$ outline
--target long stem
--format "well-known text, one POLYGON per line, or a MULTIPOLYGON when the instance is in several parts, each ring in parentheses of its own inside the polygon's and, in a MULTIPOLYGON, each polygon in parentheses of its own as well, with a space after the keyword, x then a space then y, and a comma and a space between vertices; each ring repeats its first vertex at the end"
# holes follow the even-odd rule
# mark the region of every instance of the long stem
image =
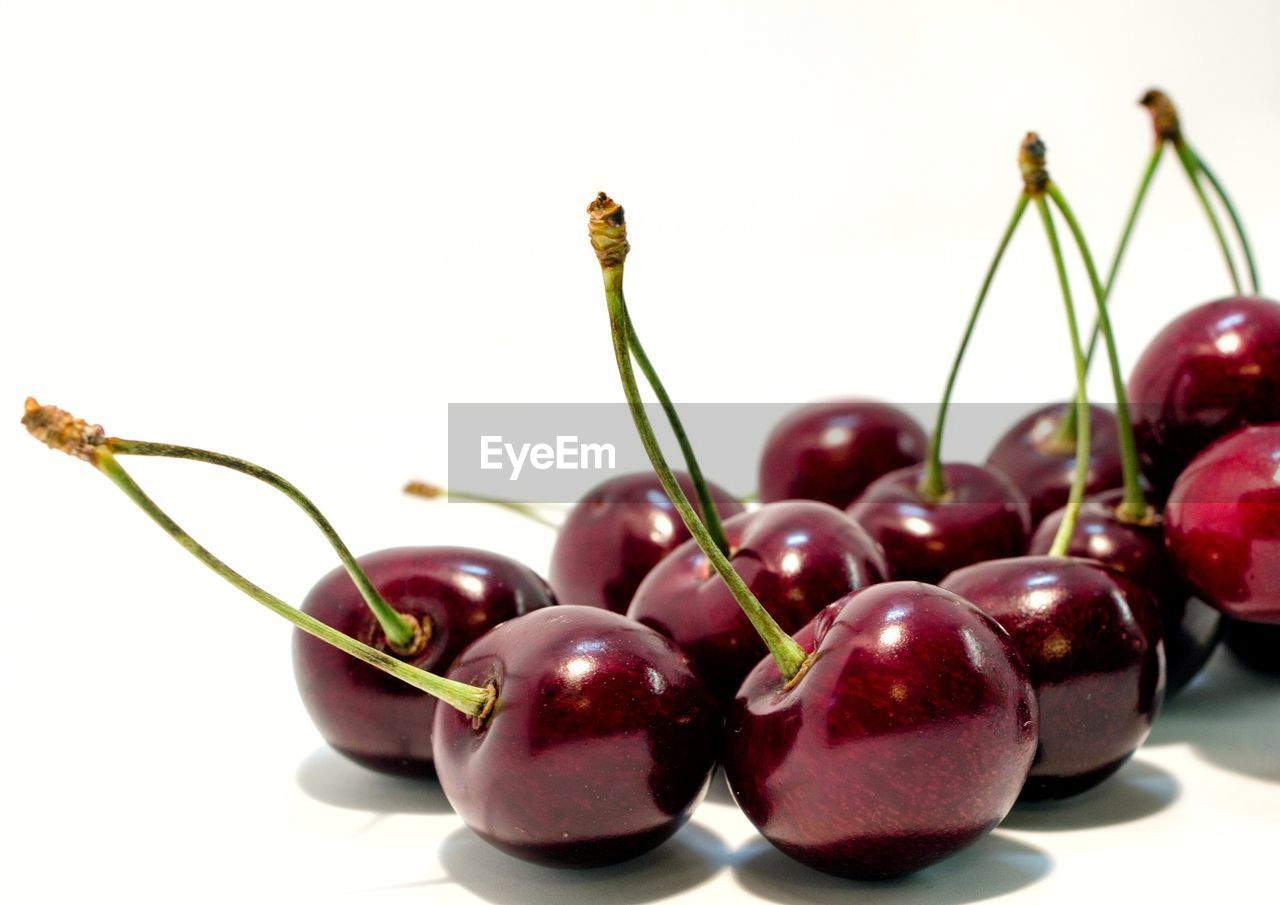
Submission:
POLYGON ((624 305, 623 313, 626 321, 630 351, 633 358, 660 403, 682 453, 690 479, 696 493, 706 526, 718 549, 727 556, 730 551, 730 545, 714 500, 677 411, 672 401, 643 348, 630 315, 624 305))
POLYGON ((1248 267, 1253 294, 1259 293, 1259 281, 1254 256, 1240 217, 1235 206, 1230 199, 1224 187, 1205 163, 1203 158, 1190 146, 1184 144, 1199 170, 1207 179, 1218 196, 1232 221, 1248 267))
POLYGON ((1003 256, 1029 201, 1027 194, 1023 193, 1019 198, 1009 222, 987 271, 976 300, 973 306, 947 379, 932 435, 920 491, 927 500, 936 501, 943 499, 947 492, 941 461, 943 433, 947 412, 960 367, 994 277, 1003 256))
POLYGON ((555 521, 546 517, 533 505, 471 492, 450 489, 420 481, 409 481, 402 490, 406 495, 429 499, 445 498, 489 505, 505 509, 553 530, 557 530, 562 526, 555 521))
POLYGON ((1216 237, 1228 268, 1235 292, 1239 294, 1243 292, 1231 250, 1217 215, 1199 179, 1200 167, 1194 153, 1184 141, 1174 141, 1174 148, 1186 172, 1191 185, 1204 210, 1216 237))
MULTIPOLYGON (((1118 513, 1123 520, 1141 521, 1147 518, 1147 504, 1141 485, 1140 471, 1133 428, 1117 346, 1109 314, 1106 291, 1099 282, 1097 271, 1079 222, 1056 184, 1050 181, 1045 189, 1066 222, 1073 236, 1089 276, 1097 307, 1097 324, 1104 337, 1116 401, 1117 434, 1121 453, 1124 494, 1118 513)), ((1079 416, 1087 418, 1087 407, 1079 416)), ((1089 364, 1086 356, 1085 366, 1087 374, 1089 364)))
POLYGON ((228 566, 191 537, 151 500, 107 449, 103 447, 94 458, 92 463, 179 544, 213 571, 252 598, 309 634, 437 698, 473 718, 482 718, 493 709, 495 694, 493 690, 454 681, 417 668, 383 652, 349 637, 291 606, 253 583, 228 566))
POLYGON ((216 452, 176 445, 110 438, 108 445, 115 454, 179 459, 201 462, 229 469, 256 479, 278 490, 291 500, 314 522, 336 553, 381 627, 390 646, 395 650, 403 651, 412 648, 421 631, 416 622, 393 609, 383 598, 325 516, 298 488, 278 474, 248 461, 216 452))
POLYGON ((624 390, 638 434, 662 485, 689 531, 723 580, 769 649, 784 677, 789 681, 799 673, 807 658, 805 650, 781 628, 752 593, 701 521, 673 474, 658 444, 638 389, 631 360, 628 322, 622 288, 622 265, 603 269, 607 303, 616 360, 624 390))
POLYGON ((1076 472, 1070 491, 1065 514, 1049 551, 1050 556, 1066 556, 1074 531, 1088 478, 1091 443, 1086 382, 1086 369, 1068 277, 1050 210, 1042 195, 1036 195, 1035 201, 1043 223, 1054 260, 1063 297, 1072 347, 1076 378, 1076 402, 1078 422, 1076 437, 1076 472))

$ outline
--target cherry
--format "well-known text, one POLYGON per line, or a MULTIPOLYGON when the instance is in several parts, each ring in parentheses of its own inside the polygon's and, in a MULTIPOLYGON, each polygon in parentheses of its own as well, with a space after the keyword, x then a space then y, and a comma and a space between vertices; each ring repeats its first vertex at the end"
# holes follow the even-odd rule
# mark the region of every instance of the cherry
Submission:
POLYGON ((847 512, 884 550, 890 576, 898 580, 905 579, 934 582, 955 569, 973 562, 1017 554, 1025 549, 1030 529, 1030 512, 1024 497, 1008 478, 994 470, 964 463, 949 463, 940 467, 947 493, 939 500, 930 499, 921 489, 927 466, 912 466, 889 473, 873 482, 847 512))
POLYGON ((1180 571, 1205 600, 1231 617, 1247 621, 1280 623, 1280 424, 1245 428, 1213 444, 1194 458, 1176 481, 1165 508, 1166 544, 1180 571))
POLYGON ((1280 421, 1280 304, 1260 298, 1232 297, 1204 304, 1176 318, 1148 345, 1131 374, 1128 394, 1134 406, 1136 436, 1145 474, 1158 490, 1168 490, 1188 463, 1211 442, 1246 425, 1280 421))
MULTIPOLYGON (((433 752, 445 794, 479 835, 524 858, 550 864, 604 864, 639 855, 663 841, 684 821, 709 784, 719 721, 715 703, 686 656, 661 635, 615 614, 586 607, 543 607, 503 623, 463 652, 457 667, 484 684, 471 684, 423 670, 386 651, 344 634, 258 587, 200 545, 153 502, 120 464, 117 454, 165 455, 170 448, 107 437, 104 430, 57 409, 29 401, 23 422, 38 440, 95 466, 187 551, 249 596, 310 635, 450 705, 436 710, 433 752), (471 790, 508 783, 501 798, 485 798, 477 807, 471 790), (445 719, 446 710, 460 714, 457 721, 445 719)), ((362 592, 374 583, 353 559, 344 565, 362 592)), ((425 643, 426 627, 413 620, 415 653, 425 643)), ((212 461, 219 455, 196 451, 184 457, 212 461)), ((325 521, 336 548, 346 549, 325 521)))
MULTIPOLYGON (((512 559, 480 550, 452 547, 428 548, 389 549, 360 557, 356 560, 388 605, 417 619, 428 639, 418 652, 404 660, 426 671, 444 672, 464 648, 497 624, 556 602, 549 587, 536 573, 512 559)), ((296 632, 293 647, 294 669, 300 695, 315 725, 328 744, 347 757, 371 769, 402 775, 434 775, 431 747, 431 725, 436 699, 302 632, 296 632)), ((320 580, 307 595, 300 609, 332 628, 395 655, 386 645, 381 629, 346 570, 339 567, 320 580)))
MULTIPOLYGON (((643 579, 662 560, 691 537, 656 477, 650 472, 623 475, 609 479, 591 490, 575 505, 561 527, 553 549, 549 579, 559 598, 566 603, 598 607, 624 613, 643 579)), ((728 516, 744 511, 741 503, 725 490, 711 483, 708 487, 721 514, 728 516)), ((695 488, 691 479, 683 473, 677 477, 682 488, 692 497, 695 488)))
MULTIPOLYGON (((838 509, 821 502, 803 500, 773 503, 728 519, 724 526, 730 542, 730 561, 752 591, 785 632, 798 630, 826 605, 851 591, 882 580, 886 571, 882 552, 857 524, 838 509)), ((672 639, 689 654, 719 700, 728 702, 753 666, 768 650, 726 585, 720 580, 697 542, 691 539, 657 565, 640 585, 627 615, 672 639)))
POLYGON ((814 499, 843 509, 853 502, 869 483, 885 473, 923 461, 928 439, 916 420, 895 406, 873 401, 847 400, 811 404, 795 410, 774 427, 766 440, 759 469, 759 495, 764 503, 788 499, 814 499))
POLYGON ((452 708, 438 708, 435 719, 435 755, 441 784, 452 806, 474 832, 508 854, 540 863, 583 866, 615 862, 645 852, 669 838, 687 819, 707 789, 715 759, 720 721, 717 707, 686 656, 661 635, 620 615, 587 606, 557 606, 502 624, 468 647, 448 674, 452 680, 494 688, 499 704, 492 719, 477 728, 472 719, 452 708))
POLYGON ((1091 788, 1115 772, 1146 738, 1163 699, 1165 678, 1158 609, 1145 590, 1121 574, 1092 561, 1056 556, 1026 556, 971 565, 945 578, 940 586, 969 600, 1008 631, 1027 666, 1039 700, 1039 748, 1022 796, 1028 800, 1067 797, 1091 788))
POLYGON ((1230 620, 1225 635, 1225 643, 1235 657, 1251 669, 1265 673, 1280 674, 1280 625, 1271 625, 1230 620))
POLYGON ((892 877, 920 869, 974 842, 1004 819, 1019 793, 1036 749, 1036 702, 1025 668, 1004 630, 965 600, 938 588, 914 582, 890 582, 850 593, 826 608, 797 636, 812 653, 803 677, 787 681, 771 658, 764 659, 751 671, 727 713, 724 767, 735 800, 767 839, 788 855, 822 871, 861 879, 892 877))
MULTIPOLYGON (((991 623, 958 599, 921 585, 880 585, 854 594, 869 594, 888 587, 890 599, 866 621, 883 649, 903 644, 905 664, 896 671, 845 650, 851 636, 836 614, 830 629, 812 633, 820 646, 811 653, 785 631, 763 606, 699 518, 673 475, 658 444, 639 393, 626 336, 627 324, 622 291, 623 265, 628 248, 623 210, 602 193, 589 208, 590 236, 601 265, 617 367, 638 434, 659 478, 694 538, 768 648, 770 658, 757 667, 739 693, 752 689, 754 676, 770 676, 758 701, 777 701, 782 694, 808 705, 763 729, 794 729, 797 735, 762 730, 754 745, 738 737, 757 724, 744 717, 728 732, 725 743, 741 769, 732 774, 739 799, 769 839, 792 854, 831 872, 859 876, 891 875, 923 866, 972 842, 1000 821, 1015 797, 1031 758, 1035 734, 1035 708, 1021 666, 991 623), (861 782, 849 776, 849 752, 865 752, 861 782), (858 708, 857 689, 878 700, 869 710, 858 708), (882 803, 900 806, 891 823, 883 820, 882 803), (867 731, 861 721, 869 712, 879 718, 867 731), (795 826, 803 826, 803 839, 783 835, 795 826), (917 686, 878 681, 896 676, 917 686), (945 741, 941 751, 920 738, 945 741), (800 734, 816 744, 798 745, 800 734), (983 752, 970 762, 971 750, 983 752), (815 817, 814 800, 823 808, 815 817), (848 743, 829 744, 840 736, 848 743)), ((860 607, 849 605, 850 625, 860 607)))
MULTIPOLYGON (((1167 697, 1181 690, 1200 671, 1215 649, 1222 635, 1223 619, 1217 611, 1195 596, 1178 574, 1175 566, 1165 549, 1163 525, 1159 517, 1127 521, 1118 515, 1124 491, 1115 490, 1085 498, 1067 552, 1071 556, 1095 560, 1123 574, 1148 591, 1159 608, 1167 665, 1167 697)), ((1032 555, 1048 553, 1067 511, 1062 508, 1044 520, 1032 538, 1029 550, 1032 555)))
MULTIPOLYGON (((1076 467, 1075 456, 1074 403, 1059 403, 1042 407, 1023 417, 1001 436, 986 459, 986 464, 1006 475, 1028 500, 1033 528, 1052 512, 1066 504, 1076 467)), ((1093 494, 1119 487, 1123 481, 1120 450, 1117 438, 1115 417, 1108 409, 1090 405, 1090 433, 1092 444, 1086 493, 1093 494)))

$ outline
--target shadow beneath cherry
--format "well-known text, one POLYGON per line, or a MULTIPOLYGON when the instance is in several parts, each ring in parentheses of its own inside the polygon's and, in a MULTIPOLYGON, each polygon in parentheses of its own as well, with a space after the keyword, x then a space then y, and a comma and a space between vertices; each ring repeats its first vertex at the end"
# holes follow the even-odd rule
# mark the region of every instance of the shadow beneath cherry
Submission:
POLYGON ((739 886, 754 895, 772 902, 817 905, 856 902, 862 905, 897 903, 915 905, 963 905, 1001 896, 1036 883, 1049 873, 1054 863, 1046 852, 997 832, 988 835, 954 857, 907 877, 889 881, 852 881, 817 872, 784 855, 762 838, 750 843, 738 852, 734 869, 739 886))
POLYGON ((736 809, 737 805, 729 788, 723 769, 718 767, 712 776, 705 799, 705 803, 730 807, 736 809))
POLYGON ((300 789, 311 798, 331 806, 355 810, 383 813, 445 814, 453 811, 437 781, 433 779, 415 779, 386 775, 367 769, 348 760, 330 748, 324 746, 308 755, 297 768, 296 781, 300 789))
POLYGON ((1148 744, 1155 745, 1187 743, 1205 760, 1222 768, 1272 782, 1280 781, 1280 677, 1254 672, 1237 662, 1227 649, 1220 649, 1193 682, 1167 704, 1157 720, 1148 744))
MULTIPOLYGON (((729 855, 723 839, 699 824, 691 823, 682 828, 673 838, 649 853, 621 864, 589 869, 559 869, 523 862, 499 852, 464 827, 453 832, 441 844, 439 858, 448 878, 481 899, 499 905, 630 905, 663 900, 708 881, 724 867, 729 855)), ((437 879, 420 885, 439 885, 437 879)))
POLYGON ((1149 762, 1135 758, 1128 761, 1119 772, 1094 788, 1075 796, 1061 800, 1018 803, 1001 824, 1006 829, 1044 832, 1067 831, 1108 826, 1140 820, 1151 816, 1172 805, 1181 793, 1181 785, 1173 774, 1149 762))

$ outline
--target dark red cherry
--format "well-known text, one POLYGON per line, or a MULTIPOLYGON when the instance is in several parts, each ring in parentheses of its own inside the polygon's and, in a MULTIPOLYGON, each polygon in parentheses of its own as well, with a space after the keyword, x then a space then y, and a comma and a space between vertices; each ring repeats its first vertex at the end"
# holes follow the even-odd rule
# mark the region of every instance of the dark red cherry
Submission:
MULTIPOLYGON (((1064 442, 1059 433, 1064 419, 1073 403, 1059 403, 1040 408, 1021 419, 1003 434, 987 457, 986 464, 1005 474, 1028 500, 1033 528, 1052 512, 1066 504, 1075 475, 1076 461, 1074 436, 1064 442)), ((1108 409, 1090 405, 1090 431, 1091 451, 1086 493, 1092 494, 1122 486, 1123 478, 1115 415, 1108 409)))
POLYGON ((1280 623, 1280 424, 1245 428, 1207 448, 1191 462, 1175 483, 1165 508, 1165 535, 1169 551, 1182 573, 1205 600, 1232 617, 1247 621, 1280 623))
MULTIPOLYGON (((1123 490, 1115 490, 1085 498, 1082 504, 1076 528, 1067 552, 1071 556, 1095 560, 1124 574, 1149 592, 1159 607, 1167 666, 1167 698, 1181 689, 1203 668, 1222 636, 1223 620, 1219 612, 1195 596, 1178 573, 1165 548, 1162 518, 1155 514, 1149 522, 1136 523, 1119 519, 1117 510, 1123 499, 1123 490)), ((1065 511, 1060 509, 1044 520, 1032 538, 1029 551, 1033 555, 1048 554, 1065 511)))
MULTIPOLYGON (((428 671, 443 672, 466 646, 501 622, 555 603, 550 588, 535 572, 505 556, 467 548, 423 547, 382 550, 357 559, 375 587, 393 609, 420 619, 430 641, 417 656, 400 658, 428 671)), ((436 702, 431 696, 302 632, 295 632, 293 644, 294 671, 301 697, 315 725, 329 745, 357 763, 389 774, 432 776, 431 724, 436 702)), ((318 581, 301 606, 305 612, 345 634, 390 653, 383 632, 346 571, 339 567, 318 581)))
POLYGON ((1093 561, 1065 557, 1025 556, 971 565, 946 577, 941 586, 967 599, 1001 624, 1009 633, 1028 668, 1039 699, 1039 748, 1022 796, 1026 800, 1067 797, 1093 787, 1115 772, 1145 740, 1162 702, 1165 688, 1165 663, 1158 609, 1149 594, 1130 579, 1093 561))
POLYGON ((523 859, 556 865, 595 865, 620 861, 649 851, 676 832, 705 793, 714 763, 721 723, 717 707, 686 655, 655 631, 604 609, 558 605, 503 624, 476 641, 459 657, 449 675, 450 679, 497 689, 497 702, 491 717, 477 728, 471 719, 451 707, 438 707, 435 719, 435 757, 441 785, 452 806, 472 830, 499 849, 523 859))
POLYGON ((1226 644, 1236 658, 1250 668, 1256 671, 1280 675, 1280 625, 1241 622, 1236 620, 1228 620, 1229 624, 1225 634, 1226 644))
POLYGON ((934 582, 952 571, 974 562, 1023 554, 1030 532, 1030 515, 1026 499, 1007 477, 989 468, 963 463, 943 464, 943 475, 950 492, 939 502, 926 501, 920 490, 924 465, 911 466, 885 475, 873 482, 847 511, 883 549, 892 579, 934 582))
MULTIPOLYGON (((844 513, 828 504, 808 500, 771 503, 729 519, 723 524, 730 543, 730 561, 765 608, 787 633, 796 631, 824 607, 853 590, 884 580, 886 569, 881 551, 862 529, 844 513)), ((690 655, 717 697, 727 703, 753 666, 766 654, 766 647, 721 578, 714 571, 695 541, 691 540, 656 566, 639 587, 627 615, 667 636, 690 655)))
POLYGON ((927 447, 927 435, 910 415, 895 406, 871 401, 849 400, 811 404, 798 409, 782 420, 767 437, 759 469, 759 494, 764 503, 789 499, 814 499, 843 509, 853 502, 870 482, 888 472, 923 461, 927 447))
MULTIPOLYGON (((563 603, 598 607, 624 614, 640 582, 659 561, 691 537, 653 472, 621 475, 606 481, 589 491, 573 508, 560 529, 552 553, 549 581, 563 603)), ((708 484, 720 515, 725 518, 743 511, 742 503, 722 488, 708 484)), ((689 499, 698 506, 693 484, 686 474, 677 473, 677 479, 689 499)))
POLYGON ((1147 346, 1132 373, 1127 387, 1143 471, 1156 489, 1166 493, 1184 467, 1211 442, 1246 425, 1280 421, 1280 304, 1260 298, 1237 297, 1206 303, 1174 319, 1147 346))
POLYGON ((815 652, 809 669, 788 685, 771 657, 763 659, 745 680, 727 716, 724 762, 726 776, 738 804, 766 838, 786 854, 822 871, 855 878, 885 878, 918 870, 974 842, 1003 820, 1020 792, 1036 747, 1036 700, 1025 669, 1004 630, 969 603, 938 588, 912 582, 894 582, 854 592, 825 608, 796 639, 815 652))

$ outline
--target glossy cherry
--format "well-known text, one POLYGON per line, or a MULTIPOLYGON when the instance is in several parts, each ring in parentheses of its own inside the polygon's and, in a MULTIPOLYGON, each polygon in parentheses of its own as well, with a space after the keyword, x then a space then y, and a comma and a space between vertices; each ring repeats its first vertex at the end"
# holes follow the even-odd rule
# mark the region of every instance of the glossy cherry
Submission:
POLYGON ((1027 666, 1039 700, 1039 748, 1022 796, 1028 800, 1069 797, 1096 785, 1115 772, 1146 739, 1165 695, 1165 663, 1158 608, 1145 590, 1121 574, 1093 561, 1055 556, 1026 556, 971 565, 946 577, 940 586, 961 596, 995 619, 1009 634, 1027 666))
POLYGON ((717 707, 686 656, 665 637, 622 616, 596 608, 557 605, 502 624, 475 642, 458 658, 448 678, 497 690, 493 716, 479 723, 451 708, 436 709, 434 752, 441 785, 452 806, 474 832, 508 854, 545 864, 579 866, 610 863, 639 855, 669 838, 688 818, 706 790, 715 759, 720 723, 717 707))
MULTIPOLYGON (((730 541, 730 561, 754 594, 786 633, 798 630, 821 609, 851 591, 885 579, 886 569, 881 551, 862 528, 841 511, 825 503, 804 500, 772 503, 728 519, 723 525, 730 541)), ((697 542, 690 540, 657 565, 639 587, 627 615, 667 636, 689 654, 718 698, 728 702, 752 667, 766 654, 766 647, 726 585, 715 572, 697 542)))
POLYGON ((1236 620, 1229 620, 1225 635, 1225 643, 1235 657, 1254 671, 1280 675, 1280 625, 1241 622, 1236 620))
MULTIPOLYGON (((552 553, 549 581, 563 603, 599 607, 621 613, 625 612, 642 580, 657 563, 691 537, 656 477, 650 472, 621 475, 606 481, 591 490, 575 505, 560 529, 552 553)), ((743 511, 742 503, 722 488, 708 484, 719 512, 725 518, 743 511)), ((692 482, 686 474, 676 475, 689 498, 696 499, 692 482)))
POLYGON ((1188 465, 1174 485, 1165 509, 1165 533, 1168 549, 1182 573, 1205 600, 1232 617, 1247 621, 1280 623, 1280 424, 1245 428, 1205 449, 1188 465))
POLYGON ((810 404, 797 409, 775 426, 766 440, 760 464, 758 483, 760 498, 764 503, 790 499, 815 499, 843 509, 853 502, 870 482, 888 472, 923 461, 928 443, 927 435, 915 419, 897 407, 884 403, 861 400, 845 400, 810 404))
POLYGON ((1166 326, 1146 348, 1129 378, 1128 391, 1144 473, 1158 491, 1167 492, 1187 463, 1212 442, 1244 426, 1280 421, 1280 303, 1254 297, 1232 297, 1204 304, 1180 316, 1166 326))
MULTIPOLYGON (((1075 438, 1061 435, 1064 422, 1075 403, 1058 403, 1040 408, 1023 417, 1003 434, 989 453, 985 464, 1002 472, 1021 490, 1029 504, 1033 529, 1050 513, 1066 504, 1076 469, 1075 438)), ((1120 449, 1117 438, 1115 415, 1108 409, 1090 405, 1091 447, 1086 493, 1093 494, 1121 486, 1123 480, 1120 449)))
MULTIPOLYGON (((379 551, 356 560, 385 600, 394 610, 418 619, 429 639, 419 652, 399 659, 425 670, 443 673, 465 647, 498 624, 555 602, 549 587, 534 571, 507 557, 485 551, 456 547, 412 547, 379 551)), ((299 630, 294 636, 293 661, 299 693, 315 725, 328 744, 355 762, 379 771, 404 775, 434 775, 430 728, 437 701, 421 691, 299 630)), ((306 597, 301 610, 340 632, 398 657, 387 645, 383 632, 347 572, 339 567, 320 580, 306 597)))
POLYGON ((787 684, 772 659, 763 659, 746 679, 727 715, 724 767, 732 792, 745 813, 770 842, 787 854, 822 871, 857 878, 888 878, 926 867, 975 841, 1003 820, 1022 787, 1036 747, 1036 701, 1027 674, 1006 633, 990 619, 959 597, 918 582, 893 582, 854 592, 825 608, 797 638, 813 651, 812 663, 798 679, 787 684))
MULTIPOLYGON (((1167 697, 1182 689, 1202 669, 1222 637, 1223 620, 1219 612, 1195 596, 1180 575, 1165 548, 1162 519, 1153 512, 1148 520, 1126 521, 1118 515, 1124 491, 1116 490, 1085 498, 1067 551, 1068 555, 1097 561, 1124 574, 1149 592, 1159 607, 1167 665, 1167 697)), ((1066 510, 1059 510, 1044 520, 1032 538, 1029 551, 1033 555, 1048 554, 1066 510)))
POLYGON ((989 468, 963 463, 942 464, 942 471, 948 490, 947 496, 937 502, 928 500, 921 489, 925 465, 910 466, 885 475, 873 482, 847 511, 883 549, 891 579, 935 582, 953 570, 974 562, 1020 554, 1025 550, 1030 530, 1030 512, 1025 497, 1007 477, 989 468))

